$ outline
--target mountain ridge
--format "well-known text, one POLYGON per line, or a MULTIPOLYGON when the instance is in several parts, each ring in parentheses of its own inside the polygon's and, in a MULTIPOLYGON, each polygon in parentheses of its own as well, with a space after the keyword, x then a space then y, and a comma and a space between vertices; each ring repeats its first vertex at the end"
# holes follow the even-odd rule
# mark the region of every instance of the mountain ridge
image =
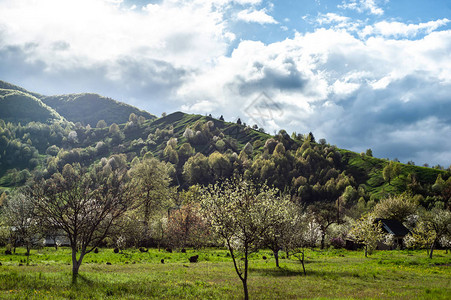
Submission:
MULTIPOLYGON (((351 197, 355 203, 361 197, 367 202, 392 194, 409 193, 420 194, 425 205, 438 201, 435 185, 451 177, 447 171, 408 165, 372 157, 370 152, 360 154, 328 144, 323 138, 317 143, 312 133, 303 135, 294 133, 290 136, 283 129, 273 136, 239 122, 228 122, 205 115, 187 114, 179 111, 157 118, 145 118, 132 113, 120 121, 113 119, 111 125, 87 126, 81 122, 75 124, 64 119, 52 124, 8 125, 0 119, 0 187, 9 188, 23 184, 30 172, 48 176, 68 163, 78 162, 86 166, 107 157, 121 157, 131 165, 136 158, 153 157, 170 164, 173 183, 185 189, 193 184, 208 184, 225 177, 239 174, 260 182, 266 182, 307 201, 331 200, 340 197, 351 197), (397 166, 397 171, 389 178, 385 176, 386 168, 393 164, 397 166)), ((76 96, 52 96, 53 101, 72 101, 72 105, 80 104, 70 97, 86 97, 94 102, 102 96, 90 94, 76 94, 76 96)), ((106 101, 106 107, 114 112, 117 102, 106 101)), ((16 89, 15 93, 26 94, 16 89)))
POLYGON ((109 126, 113 123, 121 124, 127 122, 130 114, 133 113, 138 116, 141 116, 147 119, 155 119, 156 117, 148 112, 137 108, 131 105, 94 93, 81 93, 57 95, 47 96, 29 91, 19 86, 0 80, 0 89, 16 91, 40 100, 44 104, 51 108, 67 120, 74 123, 79 122, 85 125, 89 125, 94 128, 100 120, 104 120, 109 126))

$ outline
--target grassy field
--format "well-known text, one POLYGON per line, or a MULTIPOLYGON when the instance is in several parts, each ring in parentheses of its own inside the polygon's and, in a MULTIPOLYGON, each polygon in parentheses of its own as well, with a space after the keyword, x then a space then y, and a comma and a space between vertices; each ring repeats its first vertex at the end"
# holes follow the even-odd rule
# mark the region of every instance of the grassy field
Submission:
MULTIPOLYGON (((19 249, 15 255, 4 255, 4 249, 0 249, 0 299, 149 299, 155 298, 176 299, 238 299, 242 297, 242 286, 235 272, 230 258, 225 250, 210 249, 201 251, 190 250, 186 253, 170 253, 153 249, 146 253, 142 253, 136 250, 126 250, 122 253, 116 254, 110 249, 101 249, 98 254, 92 253, 87 255, 80 269, 80 276, 76 285, 71 283, 70 249, 47 249, 32 250, 28 266, 24 249, 19 249), (199 254, 199 263, 189 263, 187 258, 195 254, 199 254)), ((305 298, 328 299, 372 298, 379 299, 451 299, 451 254, 447 254, 443 251, 436 251, 433 260, 427 259, 425 251, 377 251, 366 260, 361 252, 339 250, 307 251, 307 276, 303 276, 301 265, 295 260, 281 259, 281 268, 276 268, 271 253, 263 250, 252 256, 249 286, 251 299, 294 299, 305 298)))

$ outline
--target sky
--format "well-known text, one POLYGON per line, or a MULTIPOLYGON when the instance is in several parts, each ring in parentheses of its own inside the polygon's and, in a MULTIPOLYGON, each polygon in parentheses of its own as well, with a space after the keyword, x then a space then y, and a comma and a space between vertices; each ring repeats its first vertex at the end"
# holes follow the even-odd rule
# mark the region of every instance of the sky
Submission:
POLYGON ((273 0, 0 0, 0 79, 46 95, 92 92, 134 105, 156 115, 178 111, 201 114, 223 115, 227 121, 241 120, 251 125, 256 124, 270 133, 283 129, 290 133, 313 133, 317 139, 324 138, 331 144, 358 152, 371 148, 374 156, 422 164, 449 166, 451 162, 451 1, 441 0, 273 0))

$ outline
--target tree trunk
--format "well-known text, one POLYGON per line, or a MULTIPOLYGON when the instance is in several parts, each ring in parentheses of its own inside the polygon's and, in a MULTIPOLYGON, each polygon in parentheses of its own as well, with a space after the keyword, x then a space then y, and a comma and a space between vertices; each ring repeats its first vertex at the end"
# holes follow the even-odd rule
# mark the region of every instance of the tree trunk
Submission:
POLYGON ((72 273, 72 284, 76 284, 77 283, 77 279, 78 277, 80 264, 75 260, 74 262, 73 260, 72 273))
POLYGON ((244 280, 242 280, 243 285, 244 295, 244 299, 247 300, 249 299, 248 288, 247 284, 247 280, 242 279, 244 280))
POLYGON ((301 258, 301 262, 303 269, 304 274, 306 277, 306 272, 305 268, 304 259, 305 259, 304 252, 303 252, 301 257, 302 259, 301 258))
POLYGON ((27 267, 29 264, 30 248, 30 244, 28 242, 26 245, 26 249, 27 263, 27 267))
POLYGON ((364 249, 366 249, 364 251, 366 259, 368 256, 367 257, 368 251, 368 247, 366 244, 364 249))
MULTIPOLYGON (((247 283, 248 271, 248 253, 246 248, 245 251, 245 255, 244 259, 245 259, 244 263, 245 265, 244 270, 244 274, 242 282, 243 282, 244 298, 246 300, 250 299, 249 298, 248 287, 247 283)), ((246 245, 245 247, 247 248, 246 245)))
POLYGON ((429 258, 432 259, 434 247, 435 245, 435 240, 431 245, 429 253, 429 258))
POLYGON ((324 249, 325 245, 325 236, 326 234, 325 230, 324 230, 321 235, 321 249, 324 249))
POLYGON ((75 284, 77 283, 77 278, 79 273, 79 269, 81 265, 84 256, 84 252, 85 251, 81 250, 80 257, 77 259, 76 253, 77 255, 77 249, 73 247, 72 250, 72 283, 75 284))
POLYGON ((279 251, 277 250, 273 250, 274 258, 275 256, 276 267, 280 268, 279 267, 279 251))

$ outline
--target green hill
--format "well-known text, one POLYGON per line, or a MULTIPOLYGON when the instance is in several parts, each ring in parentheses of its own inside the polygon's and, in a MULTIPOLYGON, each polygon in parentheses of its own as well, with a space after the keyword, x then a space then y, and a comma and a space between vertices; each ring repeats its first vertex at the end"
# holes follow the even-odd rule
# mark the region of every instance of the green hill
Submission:
POLYGON ((27 90, 23 88, 12 84, 4 81, 0 80, 0 89, 16 90, 17 91, 23 92, 27 94, 29 94, 35 97, 40 99, 42 96, 40 94, 28 91, 27 90))
POLYGON ((0 187, 21 186, 32 171, 45 177, 62 168, 65 164, 77 162, 86 166, 112 156, 131 164, 133 160, 148 156, 152 156, 171 165, 173 184, 185 189, 194 183, 207 184, 223 178, 239 174, 259 182, 266 182, 307 203, 318 201, 334 202, 341 197, 350 207, 363 199, 366 204, 391 194, 409 193, 416 196, 425 207, 437 202, 449 203, 449 190, 444 183, 436 184, 438 176, 451 184, 449 171, 395 163, 399 171, 389 180, 383 177, 383 171, 390 161, 341 149, 322 140, 316 142, 312 134, 290 136, 283 130, 273 136, 241 124, 232 123, 206 116, 176 112, 160 118, 156 118, 131 106, 94 94, 83 94, 43 97, 46 105, 35 97, 16 88, 15 90, 0 90, 1 120, 15 122, 9 125, 0 121, 0 187), (54 107, 64 117, 77 124, 66 121, 47 106, 54 107), (97 122, 102 119, 112 125, 96 127, 97 122), (63 120, 59 122, 45 123, 50 120, 63 120), (19 121, 26 125, 18 126, 19 121), (25 124, 32 120, 36 123, 25 124))
POLYGON ((100 95, 88 93, 84 93, 82 94, 74 94, 42 97, 43 102, 56 110, 60 114, 68 120, 74 122, 79 122, 85 125, 89 124, 93 127, 95 127, 98 121, 103 120, 108 124, 117 123, 119 124, 127 122, 131 113, 133 113, 138 116, 142 116, 147 119, 153 119, 156 117, 147 112, 127 104, 116 101, 110 98, 100 96, 100 95))
POLYGON ((37 122, 46 123, 55 120, 62 120, 61 116, 53 109, 45 104, 39 99, 27 93, 18 90, 4 89, 0 89, 0 119, 2 119, 6 122, 19 123, 27 123, 32 121, 37 122))
POLYGON ((342 156, 343 163, 346 167, 347 172, 353 176, 358 184, 376 198, 380 198, 388 194, 398 194, 408 190, 408 185, 412 184, 412 178, 409 178, 409 175, 414 177, 419 184, 432 186, 440 173, 445 180, 451 175, 447 171, 424 167, 410 165, 399 163, 400 172, 393 180, 390 184, 383 178, 383 169, 389 164, 388 160, 376 158, 369 156, 356 153, 348 150, 340 149, 342 156))

